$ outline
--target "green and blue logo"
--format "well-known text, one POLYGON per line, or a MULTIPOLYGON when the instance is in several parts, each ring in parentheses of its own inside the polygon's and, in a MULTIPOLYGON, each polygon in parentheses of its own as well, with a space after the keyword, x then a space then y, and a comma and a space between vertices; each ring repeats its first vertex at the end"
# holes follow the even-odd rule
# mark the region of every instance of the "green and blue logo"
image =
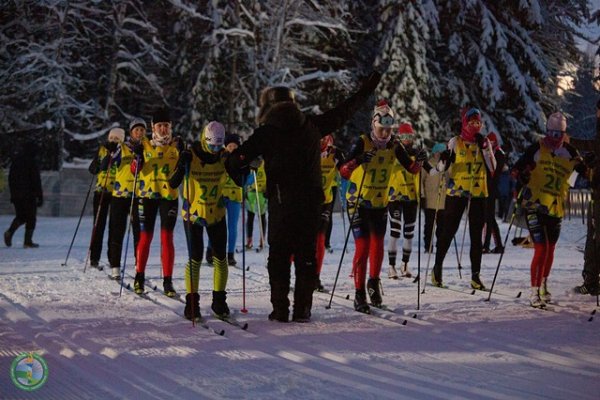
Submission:
POLYGON ((11 378, 14 384, 20 389, 28 391, 33 391, 38 389, 44 385, 48 377, 48 367, 46 361, 40 356, 32 352, 28 353, 22 353, 13 360, 10 370, 11 378))

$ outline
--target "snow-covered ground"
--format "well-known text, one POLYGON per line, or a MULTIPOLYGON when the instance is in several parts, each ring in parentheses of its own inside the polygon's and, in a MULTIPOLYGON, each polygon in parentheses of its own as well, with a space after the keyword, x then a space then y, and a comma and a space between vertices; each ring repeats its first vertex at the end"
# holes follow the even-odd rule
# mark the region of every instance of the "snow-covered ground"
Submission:
MULTIPOLYGON (((468 287, 468 252, 465 248, 463 280, 458 277, 455 254, 452 247, 445 264, 445 282, 465 293, 428 287, 417 312, 417 286, 410 280, 383 280, 384 302, 396 313, 386 312, 379 317, 356 313, 345 296, 353 294, 350 269, 353 248, 352 239, 343 266, 331 309, 326 309, 330 295, 316 293, 311 324, 284 324, 267 321, 270 305, 265 265, 266 253, 247 252, 246 295, 247 314, 242 314, 242 270, 230 267, 228 303, 239 319, 250 323, 247 332, 209 317, 209 326, 226 331, 221 337, 182 318, 183 304, 151 291, 156 304, 126 291, 119 297, 119 287, 102 272, 83 268, 92 220, 85 217, 67 266, 62 266, 78 219, 74 218, 39 218, 34 240, 42 244, 39 249, 22 249, 22 227, 15 236, 12 249, 0 246, 0 399, 168 399, 172 398, 333 399, 450 399, 599 399, 600 389, 600 316, 588 321, 596 307, 595 297, 571 295, 566 292, 581 281, 582 255, 577 249, 586 230, 580 220, 565 221, 549 286, 558 304, 553 311, 534 310, 527 303, 531 250, 509 245, 500 270, 492 302, 484 302, 485 293, 470 294, 468 287), (35 351, 44 356, 49 368, 48 382, 36 392, 22 392, 12 384, 8 371, 14 357, 24 351, 35 351)), ((336 251, 326 256, 322 281, 331 289, 345 239, 340 214, 336 215, 332 242, 336 251)), ((177 291, 184 293, 183 266, 188 258, 181 219, 176 228, 176 262, 174 282, 177 291)), ((204 264, 201 270, 201 303, 203 314, 209 315, 212 269, 204 264)), ((147 275, 159 282, 159 235, 155 235, 147 275)), ((490 286, 499 255, 484 255, 482 273, 483 281, 490 286)), ((9 225, 11 216, 0 216, 2 231, 9 225)), ((129 250, 128 273, 133 273, 132 254, 129 250)), ((415 239, 412 266, 416 271, 417 260, 415 239)), ((422 254, 422 269, 427 261, 427 254, 422 254)), ((462 228, 457 236, 459 247, 462 228)), ((382 275, 387 276, 387 262, 382 275)))

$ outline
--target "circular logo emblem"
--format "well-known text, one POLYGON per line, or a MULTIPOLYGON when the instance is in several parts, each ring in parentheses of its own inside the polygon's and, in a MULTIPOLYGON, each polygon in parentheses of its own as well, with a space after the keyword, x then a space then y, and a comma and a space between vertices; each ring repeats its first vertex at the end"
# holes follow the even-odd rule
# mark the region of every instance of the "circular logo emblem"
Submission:
POLYGON ((22 353, 13 360, 10 370, 11 378, 14 384, 20 389, 28 391, 33 391, 38 389, 44 385, 48 377, 48 367, 45 360, 40 356, 34 353, 22 353))

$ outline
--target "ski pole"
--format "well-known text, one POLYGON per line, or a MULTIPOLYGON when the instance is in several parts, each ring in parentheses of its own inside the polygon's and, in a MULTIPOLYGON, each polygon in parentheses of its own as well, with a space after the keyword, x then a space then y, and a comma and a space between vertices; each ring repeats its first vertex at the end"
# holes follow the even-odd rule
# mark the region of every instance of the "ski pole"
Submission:
MULTIPOLYGON (((128 249, 130 233, 133 222, 133 209, 136 197, 136 191, 138 178, 139 168, 139 156, 136 156, 136 169, 134 177, 133 187, 132 192, 132 198, 130 203, 129 214, 129 221, 127 229, 126 237, 126 241, 124 254, 121 271, 121 285, 120 289, 119 296, 121 296, 123 287, 124 277, 125 270, 126 266, 128 249)), ((134 250, 135 252, 135 245, 134 250)))
POLYGON ((66 266, 71 251, 82 220, 87 204, 91 191, 92 187, 96 177, 92 176, 84 202, 76 228, 72 239, 65 259, 64 263, 61 264, 61 266, 66 266))
POLYGON ((429 247, 428 252, 428 258, 426 268, 424 284, 422 294, 424 294, 426 286, 428 273, 433 246, 433 240, 434 234, 436 230, 438 213, 440 205, 441 199, 442 191, 445 185, 445 175, 443 175, 438 186, 438 190, 433 224, 431 232, 429 247))
MULTIPOLYGON (((190 186, 189 180, 190 170, 190 165, 186 163, 185 168, 185 183, 186 197, 184 201, 187 201, 187 219, 188 220, 184 219, 184 224, 186 231, 186 243, 188 250, 188 267, 190 270, 190 290, 193 296, 194 268, 192 262, 192 247, 191 243, 192 239, 191 222, 191 209, 190 186)), ((192 326, 195 327, 195 302, 192 298, 191 304, 192 322, 192 326)), ((199 281, 198 284, 199 287, 199 281)))
POLYGON ((507 243, 510 233, 510 231, 514 223, 516 216, 518 208, 518 202, 522 195, 523 191, 521 190, 517 200, 516 199, 511 218, 508 229, 506 233, 503 246, 494 276, 490 289, 488 297, 485 301, 490 301, 491 296, 498 274, 499 270, 506 248, 507 243))
MULTIPOLYGON (((465 222, 461 244, 460 252, 460 256, 458 258, 458 264, 457 268, 459 273, 459 278, 462 279, 462 275, 461 270, 462 268, 461 263, 464 246, 466 234, 467 226, 469 222, 469 217, 472 197, 472 193, 474 185, 473 175, 471 175, 470 186, 468 197, 467 206, 466 211, 465 222)), ((478 158, 480 149, 478 144, 476 150, 475 156, 475 160, 478 158)))
MULTIPOLYGON (((246 273, 245 245, 246 241, 245 220, 245 212, 246 214, 245 205, 245 197, 246 195, 245 190, 245 186, 246 185, 242 184, 242 243, 242 308, 240 311, 243 313, 247 313, 248 311, 246 308, 246 276, 245 271, 246 273)), ((246 177, 244 177, 244 184, 246 180, 246 177)))
POLYGON ((453 239, 457 261, 457 266, 459 273, 459 278, 462 279, 462 276, 461 271, 463 267, 462 268, 461 262, 459 256, 459 251, 456 239, 456 237, 453 238, 453 239))
POLYGON ((356 199, 355 207, 352 213, 351 217, 349 221, 349 226, 347 231, 343 248, 334 283, 331 293, 330 299, 326 309, 330 309, 332 301, 335 291, 341 268, 348 242, 353 223, 354 223, 355 217, 359 207, 359 201, 362 189, 366 174, 366 170, 365 170, 362 177, 357 194, 356 199))
MULTIPOLYGON (((95 216, 93 229, 91 234, 90 243, 88 251, 84 265, 84 273, 86 272, 87 266, 91 253, 91 248, 94 242, 95 237, 99 218, 103 207, 103 201, 106 190, 102 190, 99 201, 98 208, 95 216)), ((106 174, 103 185, 103 189, 105 189, 110 175, 111 174, 110 170, 112 165, 113 160, 112 157, 109 160, 107 169, 106 174)), ((107 156, 110 157, 110 154, 107 156)))
POLYGON ((342 186, 340 181, 340 184, 338 192, 340 200, 340 212, 342 220, 343 225, 343 229, 344 233, 346 231, 345 216, 345 211, 343 195, 342 190, 342 186))
MULTIPOLYGON (((421 275, 420 274, 421 266, 421 215, 422 210, 421 193, 420 194, 421 186, 422 172, 420 169, 418 177, 418 185, 419 193, 417 193, 418 207, 418 267, 417 276, 421 275)), ((421 309, 420 308, 420 279, 417 286, 417 310, 421 309)))
POLYGON ((260 195, 258 187, 257 177, 257 173, 253 170, 252 172, 254 180, 256 195, 256 205, 258 221, 259 230, 260 238, 260 245, 264 247, 264 238, 262 222, 262 217, 260 205, 260 195))

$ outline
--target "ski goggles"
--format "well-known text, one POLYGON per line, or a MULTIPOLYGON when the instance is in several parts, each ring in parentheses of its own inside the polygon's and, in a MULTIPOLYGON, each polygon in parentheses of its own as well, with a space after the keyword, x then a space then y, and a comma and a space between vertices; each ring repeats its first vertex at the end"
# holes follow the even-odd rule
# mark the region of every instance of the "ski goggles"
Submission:
POLYGON ((373 116, 373 122, 375 126, 386 127, 391 127, 393 126, 395 121, 393 116, 389 114, 382 115, 378 113, 373 116))
POLYGON ((563 136, 565 132, 560 130, 547 130, 546 133, 547 136, 554 139, 559 139, 563 136))
POLYGON ((211 152, 215 153, 219 152, 222 148, 224 146, 217 144, 207 144, 207 147, 211 152))
POLYGON ((414 135, 412 134, 399 134, 398 137, 400 141, 413 141, 414 139, 414 135))

